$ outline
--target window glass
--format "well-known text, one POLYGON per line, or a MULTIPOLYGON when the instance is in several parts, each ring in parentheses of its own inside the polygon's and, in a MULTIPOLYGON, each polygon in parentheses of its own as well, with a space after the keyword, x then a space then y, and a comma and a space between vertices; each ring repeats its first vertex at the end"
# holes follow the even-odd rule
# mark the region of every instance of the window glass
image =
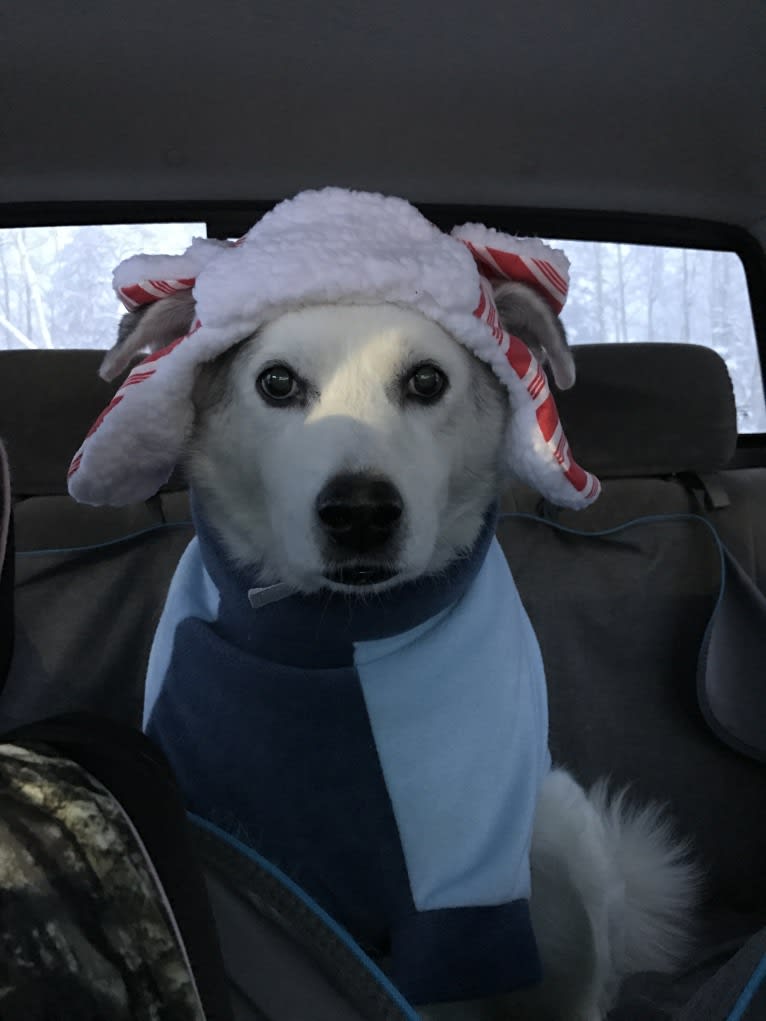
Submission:
POLYGON ((124 309, 113 293, 111 279, 112 270, 123 259, 140 252, 181 254, 195 236, 206 236, 205 223, 185 224, 122 225, 0 229, 0 348, 110 348, 115 340, 117 324, 124 309))
POLYGON ((759 359, 745 275, 741 261, 735 253, 580 241, 551 241, 552 246, 563 249, 571 261, 571 290, 562 316, 571 344, 588 343, 672 342, 695 343, 711 347, 724 358, 733 381, 740 433, 766 432, 766 409, 759 359))

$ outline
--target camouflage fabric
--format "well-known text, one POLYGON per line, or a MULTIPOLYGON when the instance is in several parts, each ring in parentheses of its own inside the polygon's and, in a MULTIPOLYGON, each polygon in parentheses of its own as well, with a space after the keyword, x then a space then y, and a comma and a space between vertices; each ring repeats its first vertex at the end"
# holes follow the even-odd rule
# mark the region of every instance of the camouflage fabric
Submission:
POLYGON ((5 1021, 52 1021, 74 1019, 86 1021, 205 1021, 185 952, 155 874, 132 824, 110 793, 78 765, 47 752, 0 743, 0 1016, 5 1021))

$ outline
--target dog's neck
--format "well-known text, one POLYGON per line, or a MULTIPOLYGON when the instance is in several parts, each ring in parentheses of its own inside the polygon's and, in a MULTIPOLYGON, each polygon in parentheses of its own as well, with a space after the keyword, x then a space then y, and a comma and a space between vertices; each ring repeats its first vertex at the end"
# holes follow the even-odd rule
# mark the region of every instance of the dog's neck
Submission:
POLYGON ((317 647, 321 645, 323 664, 329 666, 345 659, 350 643, 386 638, 416 628, 457 602, 470 586, 481 568, 493 537, 497 518, 497 508, 494 504, 486 513, 481 531, 471 550, 438 573, 407 582, 379 593, 357 596, 325 590, 310 594, 278 592, 275 601, 251 599, 251 594, 262 587, 257 568, 240 568, 232 562, 215 530, 205 519, 198 501, 192 495, 192 513, 205 569, 221 595, 219 625, 240 643, 245 635, 248 646, 260 646, 267 639, 269 655, 287 664, 316 663, 317 647))

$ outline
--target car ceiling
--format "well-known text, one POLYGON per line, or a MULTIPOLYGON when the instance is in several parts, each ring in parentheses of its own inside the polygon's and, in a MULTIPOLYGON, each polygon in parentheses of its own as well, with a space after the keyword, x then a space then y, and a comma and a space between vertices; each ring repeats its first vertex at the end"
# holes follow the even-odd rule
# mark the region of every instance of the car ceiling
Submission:
POLYGON ((401 194, 414 201, 679 215, 736 224, 766 238, 766 4, 753 0, 651 0, 640 5, 605 1, 443 3, 395 0, 375 5, 349 2, 297 3, 287 0, 164 0, 160 3, 27 0, 2 14, 0 74, 0 204, 167 200, 271 200, 310 186, 337 184, 401 194))

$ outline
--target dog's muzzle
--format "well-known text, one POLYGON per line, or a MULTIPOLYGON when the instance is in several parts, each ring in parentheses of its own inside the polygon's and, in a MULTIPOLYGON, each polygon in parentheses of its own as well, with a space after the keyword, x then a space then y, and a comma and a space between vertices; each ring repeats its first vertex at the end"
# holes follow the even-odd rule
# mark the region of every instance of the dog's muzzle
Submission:
POLYGON ((395 572, 388 566, 396 548, 403 516, 403 499, 395 486, 386 478, 365 473, 344 473, 332 477, 321 490, 316 500, 316 512, 326 543, 328 558, 338 563, 325 574, 329 579, 344 584, 357 585, 374 584, 389 579, 395 572))

